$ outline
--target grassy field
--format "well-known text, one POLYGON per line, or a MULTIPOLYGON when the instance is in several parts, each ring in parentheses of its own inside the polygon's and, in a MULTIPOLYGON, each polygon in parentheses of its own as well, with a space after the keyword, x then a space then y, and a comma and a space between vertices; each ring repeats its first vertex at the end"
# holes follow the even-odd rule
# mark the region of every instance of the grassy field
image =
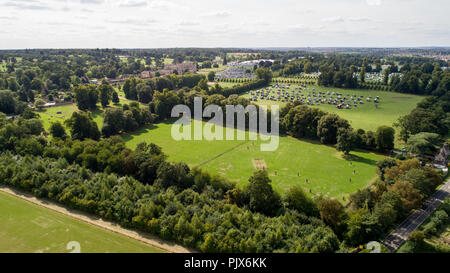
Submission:
POLYGON ((43 122, 44 128, 48 131, 52 122, 59 121, 62 123, 67 119, 71 117, 72 113, 78 110, 76 104, 72 104, 70 105, 66 105, 54 107, 47 108, 39 111, 37 112, 40 116, 40 118, 43 122), (61 115, 56 113, 61 112, 61 115))
POLYGON ((209 82, 208 84, 212 86, 216 84, 217 83, 223 88, 227 88, 232 87, 236 85, 240 85, 238 83, 226 82, 209 82))
POLYGON ((239 185, 245 185, 252 174, 256 169, 254 165, 254 160, 263 160, 267 166, 267 170, 275 188, 281 194, 294 185, 299 185, 312 195, 320 193, 339 198, 342 202, 344 196, 370 184, 375 177, 375 163, 384 156, 362 151, 352 152, 348 158, 343 158, 341 153, 337 152, 334 147, 325 145, 315 142, 299 140, 289 137, 280 137, 279 148, 274 152, 264 152, 260 151, 261 140, 255 141, 238 140, 228 141, 188 141, 184 140, 176 141, 171 137, 171 122, 165 122, 141 129, 136 132, 122 136, 128 147, 133 148, 141 142, 154 143, 162 147, 164 152, 168 155, 170 161, 183 161, 192 167, 200 165, 202 169, 208 170, 212 173, 223 175, 239 185))
MULTIPOLYGON (((423 98, 422 96, 383 91, 343 89, 319 87, 317 86, 308 86, 308 89, 312 87, 316 89, 316 92, 321 91, 340 92, 340 93, 367 97, 368 96, 380 96, 380 102, 376 108, 373 102, 365 103, 356 108, 348 109, 338 109, 333 105, 323 104, 314 106, 326 111, 336 113, 342 117, 350 121, 353 128, 361 128, 365 130, 376 130, 378 126, 383 125, 391 126, 400 116, 410 113, 423 98)), ((275 104, 284 105, 286 103, 262 100, 255 103, 268 105, 275 104)), ((244 94, 243 96, 249 98, 250 94, 244 94)), ((297 85, 291 85, 292 91, 297 85)))
POLYGON ((148 253, 165 252, 165 251, 119 234, 105 230, 100 228, 69 217, 54 211, 39 206, 1 192, 0 193, 0 252, 7 253, 39 252, 64 253, 70 252, 66 248, 68 242, 73 241, 79 242, 81 247, 81 252, 86 253, 119 252, 148 253))

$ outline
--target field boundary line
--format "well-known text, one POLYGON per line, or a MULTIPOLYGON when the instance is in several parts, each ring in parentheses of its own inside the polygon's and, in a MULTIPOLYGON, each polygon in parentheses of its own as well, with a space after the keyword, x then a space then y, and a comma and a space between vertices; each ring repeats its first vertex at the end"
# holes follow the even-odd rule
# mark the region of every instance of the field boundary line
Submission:
POLYGON ((245 141, 234 146, 228 149, 223 152, 216 155, 206 160, 195 166, 196 167, 200 167, 212 161, 237 148, 250 141, 248 140, 245 141))
POLYGON ((132 229, 127 229, 122 227, 116 223, 106 220, 104 220, 100 217, 96 215, 69 208, 52 200, 38 198, 31 194, 22 190, 8 186, 0 185, 0 192, 16 197, 36 205, 49 209, 67 216, 81 221, 127 237, 172 253, 194 253, 199 251, 182 246, 162 239, 152 234, 145 232, 132 229))

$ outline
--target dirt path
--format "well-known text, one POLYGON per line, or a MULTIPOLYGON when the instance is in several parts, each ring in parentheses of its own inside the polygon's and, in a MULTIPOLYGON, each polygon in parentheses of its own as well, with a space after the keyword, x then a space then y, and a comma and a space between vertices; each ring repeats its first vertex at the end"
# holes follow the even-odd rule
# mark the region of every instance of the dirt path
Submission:
POLYGON ((35 204, 52 210, 82 221, 102 228, 128 237, 170 252, 177 253, 188 253, 197 252, 196 250, 187 248, 177 244, 163 240, 151 234, 135 230, 122 228, 119 225, 109 221, 104 220, 97 216, 65 207, 53 201, 46 199, 38 199, 31 194, 23 191, 3 186, 0 186, 0 191, 35 204))

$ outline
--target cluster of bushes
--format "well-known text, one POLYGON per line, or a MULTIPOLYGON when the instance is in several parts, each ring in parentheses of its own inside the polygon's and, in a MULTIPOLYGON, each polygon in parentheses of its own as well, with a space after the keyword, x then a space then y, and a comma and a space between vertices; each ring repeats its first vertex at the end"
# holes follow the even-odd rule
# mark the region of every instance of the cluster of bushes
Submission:
POLYGON ((290 79, 283 79, 275 78, 271 81, 277 83, 294 84, 302 84, 313 85, 317 83, 317 82, 308 78, 304 79, 294 79, 296 78, 290 79))
POLYGON ((239 94, 253 90, 261 88, 267 85, 268 83, 266 80, 262 79, 256 79, 258 80, 253 80, 249 82, 231 87, 225 88, 221 91, 221 94, 227 97, 227 96, 235 94, 239 94))
POLYGON ((333 66, 322 66, 320 69, 321 74, 319 76, 318 80, 318 84, 324 86, 331 86, 341 88, 354 88, 358 87, 357 79, 354 75, 353 71, 348 69, 343 70, 335 71, 333 66))
POLYGON ((438 184, 442 183, 442 178, 437 172, 430 168, 422 167, 417 159, 406 160, 402 161, 387 158, 378 162, 377 167, 380 179, 375 183, 367 188, 359 190, 350 196, 350 206, 346 213, 341 215, 341 224, 334 228, 339 237, 347 241, 350 245, 354 245, 381 238, 394 226, 399 223, 414 209, 418 208, 426 197, 430 196, 438 184))
POLYGON ((253 81, 253 79, 247 78, 218 78, 217 81, 221 82, 238 83, 244 83, 253 81))
POLYGON ((448 82, 448 86, 445 87, 447 91, 438 96, 431 96, 426 98, 419 103, 415 109, 414 109, 408 114, 399 118, 395 125, 395 126, 399 128, 401 139, 406 142, 410 136, 418 134, 422 132, 435 133, 445 137, 448 133, 450 128, 450 87, 450 79, 448 82))
POLYGON ((152 99, 153 95, 156 90, 161 91, 165 89, 173 90, 175 89, 179 89, 184 87, 191 88, 195 87, 201 80, 205 79, 205 75, 186 73, 183 75, 176 75, 174 74, 161 77, 157 77, 147 80, 136 79, 132 77, 126 80, 122 88, 124 92, 127 99, 137 100, 143 103, 149 103, 152 99))
POLYGON ((390 86, 380 83, 376 83, 362 82, 364 83, 359 83, 359 88, 373 90, 390 91, 391 91, 390 86))
POLYGON ((0 112, 2 112, 9 115, 16 115, 21 114, 27 109, 27 105, 26 103, 19 100, 18 99, 14 92, 7 90, 0 90, 0 112))
POLYGON ((106 137, 123 132, 128 132, 133 131, 137 129, 142 126, 152 124, 157 117, 154 113, 153 115, 148 108, 140 108, 139 103, 133 102, 128 105, 125 105, 121 108, 110 108, 105 111, 103 115, 104 117, 104 121, 103 126, 101 130, 103 136, 106 137))
POLYGON ((430 218, 427 219, 425 223, 421 226, 422 231, 424 232, 425 236, 430 237, 438 234, 439 231, 444 227, 448 226, 449 223, 450 225, 450 216, 449 218, 450 210, 450 198, 447 198, 441 205, 438 210, 435 211, 430 218))

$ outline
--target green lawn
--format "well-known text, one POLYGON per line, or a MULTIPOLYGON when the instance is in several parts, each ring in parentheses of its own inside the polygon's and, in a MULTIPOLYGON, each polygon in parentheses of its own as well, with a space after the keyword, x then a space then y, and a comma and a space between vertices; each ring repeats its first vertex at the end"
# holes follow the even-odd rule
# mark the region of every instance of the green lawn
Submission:
MULTIPOLYGON (((319 87, 317 86, 308 86, 308 88, 312 87, 316 89, 316 92, 320 91, 341 92, 339 93, 361 96, 371 96, 373 97, 380 96, 380 101, 377 108, 375 106, 373 102, 366 102, 364 98, 364 104, 360 105, 356 108, 348 109, 338 109, 333 105, 323 104, 314 106, 326 111, 336 113, 342 117, 350 121, 352 127, 356 129, 361 128, 365 130, 376 130, 378 126, 385 125, 392 126, 395 121, 401 116, 410 113, 423 98, 422 96, 383 91, 344 89, 319 87)), ((286 104, 282 102, 278 102, 262 100, 257 102, 257 104, 278 104, 281 106, 286 104)), ((249 98, 250 94, 244 94, 243 96, 249 98)), ((291 85, 292 90, 298 85, 291 85)))
POLYGON ((76 104, 70 104, 72 105, 68 105, 53 107, 47 108, 37 111, 37 112, 40 116, 40 118, 43 122, 44 128, 48 131, 52 122, 59 121, 62 123, 67 119, 71 117, 72 113, 78 110, 76 104), (56 113, 61 112, 61 115, 56 113))
POLYGON ((237 86, 235 85, 239 85, 239 83, 225 82, 209 82, 208 84, 212 85, 212 86, 216 84, 217 83, 223 88, 227 88, 237 86))
POLYGON ((27 253, 39 252, 64 253, 71 252, 65 248, 70 241, 75 241, 79 242, 83 253, 125 252, 143 252, 148 253, 165 252, 165 251, 119 234, 105 230, 90 224, 69 217, 54 211, 36 205, 4 193, 0 192, 0 253, 27 253))
POLYGON ((168 155, 170 161, 182 161, 193 167, 202 164, 201 168, 210 171, 211 173, 223 175, 240 185, 245 185, 252 174, 256 169, 253 164, 253 159, 264 159, 270 177, 276 190, 281 193, 285 192, 288 188, 294 185, 299 185, 312 194, 320 193, 339 198, 342 202, 344 196, 370 184, 375 177, 376 162, 381 159, 382 155, 362 151, 352 152, 350 157, 346 159, 331 146, 327 146, 317 142, 300 140, 289 137, 280 137, 279 147, 275 152, 260 152, 261 141, 247 141, 243 140, 225 141, 188 141, 184 140, 176 141, 171 137, 171 122, 165 122, 141 129, 134 133, 122 135, 128 147, 133 148, 140 142, 154 143, 162 147, 164 152, 168 155), (225 153, 217 158, 213 157, 225 153))

